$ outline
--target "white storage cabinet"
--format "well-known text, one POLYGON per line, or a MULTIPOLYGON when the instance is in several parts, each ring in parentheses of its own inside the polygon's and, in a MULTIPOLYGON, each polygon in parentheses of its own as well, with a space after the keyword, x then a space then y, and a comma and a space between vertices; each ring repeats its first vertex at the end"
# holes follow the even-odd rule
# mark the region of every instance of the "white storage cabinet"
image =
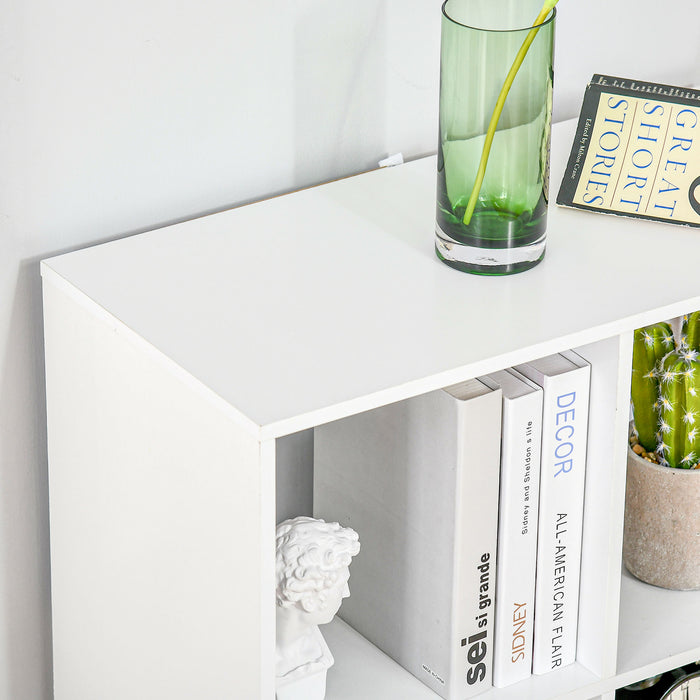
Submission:
MULTIPOLYGON (((632 329, 700 308, 700 230, 550 207, 546 259, 532 271, 502 279, 460 274, 439 262, 432 251, 436 159, 426 158, 57 257, 43 262, 49 446, 55 700, 271 700, 274 696, 274 531, 276 518, 309 506, 311 495, 306 461, 311 427, 565 349, 584 347, 595 356, 586 493, 578 660, 573 666, 483 695, 484 700, 610 698, 615 688, 700 658, 700 594, 660 590, 631 579, 621 567, 621 554, 632 329), (276 480, 293 486, 276 496, 276 480)), ((328 677, 328 700, 431 700, 437 696, 338 619, 324 629, 337 662, 328 677)), ((559 187, 575 124, 556 125, 553 132, 552 192, 559 187)))

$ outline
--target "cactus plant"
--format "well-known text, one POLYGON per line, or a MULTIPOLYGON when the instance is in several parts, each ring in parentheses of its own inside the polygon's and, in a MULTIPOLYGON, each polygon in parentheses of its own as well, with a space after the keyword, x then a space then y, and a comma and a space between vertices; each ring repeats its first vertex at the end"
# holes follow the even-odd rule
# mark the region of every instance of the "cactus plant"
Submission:
POLYGON ((671 351, 661 362, 659 370, 659 423, 660 439, 656 450, 662 464, 676 467, 693 468, 700 459, 700 362, 688 356, 686 349, 671 351))
POLYGON ((648 453, 655 452, 661 465, 679 468, 694 468, 700 460, 700 336, 700 311, 683 318, 680 343, 676 346, 669 324, 661 323, 639 329, 634 333, 632 384, 632 400, 634 420, 640 443, 648 453))
POLYGON ((696 311, 683 317, 680 344, 687 347, 692 350, 700 351, 700 311, 696 311))
POLYGON ((634 334, 632 378, 631 392, 635 425, 640 442, 646 451, 653 452, 658 444, 658 407, 659 383, 656 372, 657 366, 664 356, 675 348, 672 330, 668 323, 657 323, 657 324, 636 330, 634 334))

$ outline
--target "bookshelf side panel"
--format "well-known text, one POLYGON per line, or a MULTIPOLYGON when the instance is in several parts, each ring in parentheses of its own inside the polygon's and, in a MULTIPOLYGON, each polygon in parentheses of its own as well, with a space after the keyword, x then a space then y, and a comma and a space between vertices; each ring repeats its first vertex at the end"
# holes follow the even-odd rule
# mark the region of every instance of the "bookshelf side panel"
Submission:
POLYGON ((631 334, 627 333, 581 347, 575 350, 591 364, 591 382, 584 518, 577 651, 577 660, 597 675, 604 677, 615 675, 616 668, 620 590, 620 570, 624 508, 627 437, 628 428, 631 361, 631 334))
POLYGON ((135 700, 254 697, 273 697, 274 599, 274 443, 262 445, 192 385, 183 381, 153 352, 148 352, 117 323, 45 282, 45 321, 49 439, 53 631, 56 700, 135 700))

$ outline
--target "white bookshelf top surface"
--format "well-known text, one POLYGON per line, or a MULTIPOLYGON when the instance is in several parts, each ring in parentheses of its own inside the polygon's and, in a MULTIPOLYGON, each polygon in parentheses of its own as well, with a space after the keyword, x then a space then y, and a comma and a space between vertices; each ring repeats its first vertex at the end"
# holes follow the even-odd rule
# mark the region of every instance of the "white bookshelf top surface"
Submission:
POLYGON ((43 275, 101 312, 107 313, 236 411, 261 438, 282 435, 544 355, 623 332, 652 321, 700 308, 700 230, 562 208, 554 204, 574 135, 575 121, 555 125, 552 138, 551 196, 545 261, 530 271, 508 277, 482 277, 458 272, 438 261, 433 249, 436 171, 434 156, 376 171, 52 258, 43 264, 43 275))

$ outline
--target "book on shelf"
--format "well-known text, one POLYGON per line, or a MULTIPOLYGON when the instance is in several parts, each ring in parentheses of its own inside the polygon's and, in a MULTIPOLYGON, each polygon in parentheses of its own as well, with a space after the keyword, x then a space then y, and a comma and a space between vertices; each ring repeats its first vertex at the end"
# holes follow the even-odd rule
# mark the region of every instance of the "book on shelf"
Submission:
POLYGON ((570 350, 516 366, 517 370, 543 389, 543 406, 537 558, 535 593, 535 613, 533 659, 533 674, 543 674, 576 661, 576 650, 581 553, 590 383, 590 364, 570 350))
POLYGON ((357 530, 363 548, 352 564, 350 594, 339 614, 345 621, 446 700, 464 700, 491 686, 495 599, 497 522, 501 431, 501 392, 475 379, 314 428, 314 516, 338 521, 357 530))
POLYGON ((700 89, 672 86, 595 74, 587 86, 569 159, 557 198, 557 204, 595 211, 700 227, 700 138, 696 135, 700 116, 700 89))
POLYGON ((503 370, 480 378, 485 384, 502 390, 502 430, 497 565, 493 676, 493 686, 500 687, 510 685, 531 675, 532 668, 533 634, 539 493, 543 392, 539 386, 514 370, 503 370))

